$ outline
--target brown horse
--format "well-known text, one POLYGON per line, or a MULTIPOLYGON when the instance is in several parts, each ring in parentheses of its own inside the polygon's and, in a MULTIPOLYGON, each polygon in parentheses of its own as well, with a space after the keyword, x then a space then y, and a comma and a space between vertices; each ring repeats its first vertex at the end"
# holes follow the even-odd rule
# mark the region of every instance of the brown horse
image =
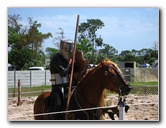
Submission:
MULTIPOLYGON (((103 60, 98 66, 88 72, 80 81, 77 86, 72 92, 72 93, 69 105, 68 119, 71 120, 78 120, 76 119, 85 120, 97 120, 102 119, 102 111, 101 111, 97 109, 92 109, 86 110, 84 109, 91 108, 100 107, 104 106, 104 98, 106 94, 105 88, 120 95, 128 95, 131 89, 131 86, 124 80, 121 72, 117 65, 108 59, 103 60), (79 110, 81 111, 72 112, 72 110, 79 110)), ((40 114, 45 113, 50 111, 45 111, 45 110, 49 105, 51 101, 47 100, 50 94, 50 92, 43 92, 36 100, 34 106, 34 114, 40 114)), ((52 115, 53 119, 65 120, 65 113, 55 114, 57 113, 53 114, 52 115)), ((48 120, 50 115, 50 114, 46 115, 43 115, 35 116, 35 120, 48 120)), ((63 108, 62 106, 62 111, 64 111, 66 106, 64 106, 63 108)))

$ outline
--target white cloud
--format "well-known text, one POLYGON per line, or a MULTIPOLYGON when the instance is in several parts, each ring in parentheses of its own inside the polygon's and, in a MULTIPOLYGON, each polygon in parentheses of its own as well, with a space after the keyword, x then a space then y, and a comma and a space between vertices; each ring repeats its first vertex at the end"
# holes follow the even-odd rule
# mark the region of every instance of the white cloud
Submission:
MULTIPOLYGON (((141 40, 142 42, 143 38, 147 35, 148 36, 152 33, 158 29, 156 25, 156 21, 147 20, 146 17, 140 17, 137 15, 133 16, 120 16, 122 17, 115 15, 117 16, 109 16, 93 17, 89 17, 85 15, 81 15, 80 18, 80 23, 88 21, 86 20, 89 19, 99 19, 104 22, 105 27, 104 27, 96 32, 103 38, 106 44, 107 43, 113 42, 117 43, 121 43, 123 41, 134 43, 130 41, 133 40, 141 40), (120 40, 121 37, 121 42, 120 40)), ((50 32, 54 35, 52 36, 55 37, 58 35, 55 33, 59 32, 59 28, 61 28, 63 29, 65 33, 65 37, 70 39, 74 41, 75 29, 77 17, 77 14, 72 14, 74 15, 62 15, 48 16, 48 15, 41 17, 34 17, 34 20, 37 20, 39 24, 40 22, 42 25, 43 26, 39 29, 44 33, 50 32)), ((50 39, 46 41, 52 44, 52 40, 51 42, 50 39)), ((48 43, 45 43, 46 46, 44 47, 48 47, 48 43)))
POLYGON ((101 17, 101 20, 104 22, 105 26, 103 29, 99 30, 99 33, 103 34, 103 32, 105 36, 138 36, 144 34, 145 34, 156 31, 157 27, 153 22, 147 21, 145 21, 147 20, 140 17, 115 17, 109 16, 111 17, 101 17))
POLYGON ((35 17, 35 20, 39 21, 42 25, 43 26, 45 26, 43 27, 51 30, 54 29, 61 27, 61 28, 72 27, 75 25, 76 19, 76 15, 68 15, 70 16, 64 15, 59 15, 55 16, 49 16, 39 17, 35 17))

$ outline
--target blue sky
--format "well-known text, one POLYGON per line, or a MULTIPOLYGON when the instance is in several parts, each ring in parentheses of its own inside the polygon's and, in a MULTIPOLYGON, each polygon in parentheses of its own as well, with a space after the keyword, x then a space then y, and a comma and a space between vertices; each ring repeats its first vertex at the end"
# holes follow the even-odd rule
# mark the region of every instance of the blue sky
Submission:
POLYGON ((53 34, 53 38, 46 39, 43 43, 43 51, 45 51, 46 47, 56 47, 54 44, 54 37, 59 36, 55 33, 59 32, 59 28, 62 28, 64 31, 65 37, 74 40, 75 30, 77 15, 80 15, 80 23, 85 22, 89 19, 99 19, 104 22, 105 26, 101 29, 96 32, 103 38, 104 43, 108 44, 118 50, 119 55, 121 51, 128 50, 137 49, 135 50, 140 50, 144 48, 152 48, 154 42, 159 42, 159 8, 149 8, 151 7, 145 8, 141 7, 141 8, 115 8, 105 8, 107 7, 99 8, 62 8, 58 7, 56 8, 8 8, 8 14, 19 14, 23 18, 22 23, 27 26, 27 17, 33 17, 33 19, 38 21, 42 26, 39 30, 44 33, 50 32, 53 34))

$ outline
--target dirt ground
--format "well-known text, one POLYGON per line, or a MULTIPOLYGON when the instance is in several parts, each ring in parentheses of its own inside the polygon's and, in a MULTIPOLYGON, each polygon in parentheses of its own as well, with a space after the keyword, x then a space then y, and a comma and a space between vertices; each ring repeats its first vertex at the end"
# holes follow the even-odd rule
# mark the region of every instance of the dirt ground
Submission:
MULTIPOLYGON (((159 121, 159 96, 157 95, 136 95, 132 95, 132 94, 128 96, 127 95, 126 102, 129 106, 130 107, 127 113, 125 113, 124 121, 159 121)), ((33 113, 33 107, 36 97, 22 97, 21 100, 21 105, 19 106, 17 106, 18 100, 17 98, 8 98, 8 121, 32 121, 34 120, 33 113)), ((116 104, 118 98, 117 95, 112 95, 107 98, 110 99, 116 104)), ((108 116, 109 115, 105 114, 105 119, 108 120, 106 121, 111 120, 108 116)), ((117 116, 115 116, 115 120, 119 120, 117 116)))

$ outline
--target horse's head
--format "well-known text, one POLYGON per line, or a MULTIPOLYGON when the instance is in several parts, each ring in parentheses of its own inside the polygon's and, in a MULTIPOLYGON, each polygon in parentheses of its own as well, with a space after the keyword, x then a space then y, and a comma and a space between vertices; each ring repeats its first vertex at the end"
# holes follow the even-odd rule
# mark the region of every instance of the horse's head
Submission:
POLYGON ((104 77, 103 76, 103 80, 107 83, 109 84, 104 85, 105 88, 111 91, 113 91, 123 96, 126 95, 128 95, 130 92, 132 88, 128 82, 124 80, 122 73, 118 66, 114 63, 108 59, 105 59, 105 60, 101 62, 102 69, 104 77))

